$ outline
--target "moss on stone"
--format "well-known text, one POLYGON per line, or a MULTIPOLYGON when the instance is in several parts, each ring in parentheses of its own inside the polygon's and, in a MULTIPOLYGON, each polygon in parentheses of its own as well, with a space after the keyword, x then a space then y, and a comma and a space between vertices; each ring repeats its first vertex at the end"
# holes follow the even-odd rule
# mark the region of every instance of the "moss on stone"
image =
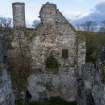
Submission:
POLYGON ((59 68, 60 64, 59 64, 57 59, 52 56, 54 55, 51 55, 47 58, 46 63, 46 69, 50 72, 57 72, 59 68))

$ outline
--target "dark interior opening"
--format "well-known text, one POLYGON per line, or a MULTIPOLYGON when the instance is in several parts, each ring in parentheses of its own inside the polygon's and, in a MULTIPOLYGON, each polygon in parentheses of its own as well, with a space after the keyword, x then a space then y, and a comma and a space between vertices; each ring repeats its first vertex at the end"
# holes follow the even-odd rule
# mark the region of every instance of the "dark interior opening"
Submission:
POLYGON ((32 97, 32 96, 28 90, 27 89, 25 99, 27 103, 29 103, 32 97))
POLYGON ((92 95, 91 92, 88 92, 86 96, 86 105, 95 105, 95 103, 92 95))
POLYGON ((7 58, 6 54, 3 58, 3 62, 6 63, 7 63, 7 58))
POLYGON ((67 59, 68 57, 68 49, 62 49, 62 58, 67 59))
POLYGON ((46 64, 46 68, 49 69, 53 69, 58 70, 59 68, 59 64, 57 59, 52 55, 50 55, 47 59, 45 63, 46 64))

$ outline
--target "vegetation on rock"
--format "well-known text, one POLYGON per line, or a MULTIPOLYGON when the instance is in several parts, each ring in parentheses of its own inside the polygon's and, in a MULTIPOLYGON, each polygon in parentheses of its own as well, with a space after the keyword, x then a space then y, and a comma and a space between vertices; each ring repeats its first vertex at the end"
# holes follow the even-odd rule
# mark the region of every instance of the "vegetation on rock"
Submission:
POLYGON ((53 57, 53 55, 51 55, 47 58, 46 63, 46 67, 49 72, 57 72, 58 70, 60 65, 59 64, 56 58, 53 57))

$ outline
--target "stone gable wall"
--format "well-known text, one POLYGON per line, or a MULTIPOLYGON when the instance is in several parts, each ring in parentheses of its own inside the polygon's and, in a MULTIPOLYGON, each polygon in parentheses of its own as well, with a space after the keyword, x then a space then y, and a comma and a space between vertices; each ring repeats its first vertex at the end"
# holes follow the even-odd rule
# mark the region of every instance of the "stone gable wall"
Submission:
POLYGON ((46 4, 42 6, 40 13, 41 22, 36 31, 36 37, 33 38, 31 47, 32 61, 33 59, 32 65, 33 73, 28 79, 28 84, 29 82, 28 89, 32 96, 32 100, 40 100, 40 98, 42 98, 40 94, 45 94, 43 95, 47 98, 55 96, 59 96, 68 101, 74 101, 76 100, 77 92, 77 87, 75 69, 79 69, 75 67, 77 67, 85 63, 85 43, 82 42, 84 41, 78 41, 78 44, 77 41, 77 34, 72 26, 66 19, 62 14, 57 8, 54 4, 46 3, 46 4), (53 72, 53 70, 49 72, 46 67, 46 63, 45 62, 47 59, 51 54, 56 58, 60 65, 59 68, 55 75, 53 72), (68 50, 68 58, 66 59, 65 60, 62 56, 62 50, 68 50), (48 90, 46 86, 50 80, 51 85, 52 83, 52 85, 48 87, 53 89, 49 90, 48 90), (39 84, 37 83, 42 82, 39 84), (61 89, 58 88, 61 87, 61 89))

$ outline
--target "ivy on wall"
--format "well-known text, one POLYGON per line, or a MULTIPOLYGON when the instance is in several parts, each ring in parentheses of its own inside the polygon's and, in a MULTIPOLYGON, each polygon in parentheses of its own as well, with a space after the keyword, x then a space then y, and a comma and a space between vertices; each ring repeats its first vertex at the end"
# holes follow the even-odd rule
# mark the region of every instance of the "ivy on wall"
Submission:
POLYGON ((55 56, 51 55, 47 58, 47 59, 45 63, 46 65, 46 69, 49 71, 55 72, 58 71, 60 64, 59 64, 57 59, 53 57, 55 56))

